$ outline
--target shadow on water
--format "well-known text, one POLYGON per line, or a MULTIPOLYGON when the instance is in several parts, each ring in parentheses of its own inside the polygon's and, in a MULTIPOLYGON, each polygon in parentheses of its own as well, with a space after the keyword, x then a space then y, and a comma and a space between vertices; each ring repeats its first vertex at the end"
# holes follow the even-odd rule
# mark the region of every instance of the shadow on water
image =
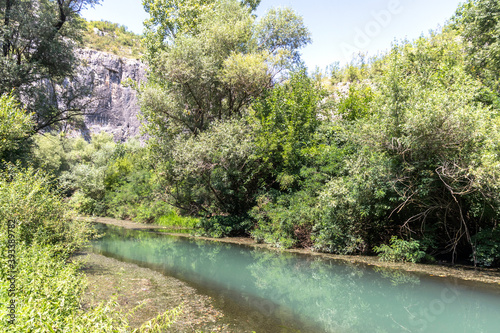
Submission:
POLYGON ((100 230, 105 232, 106 236, 93 242, 93 250, 102 254, 157 270, 187 282, 203 293, 213 297, 216 305, 232 320, 245 322, 257 332, 497 332, 500 325, 500 288, 485 288, 480 283, 475 287, 464 285, 455 280, 430 278, 387 269, 373 268, 360 264, 351 264, 305 255, 277 252, 240 245, 214 242, 100 225, 100 230))

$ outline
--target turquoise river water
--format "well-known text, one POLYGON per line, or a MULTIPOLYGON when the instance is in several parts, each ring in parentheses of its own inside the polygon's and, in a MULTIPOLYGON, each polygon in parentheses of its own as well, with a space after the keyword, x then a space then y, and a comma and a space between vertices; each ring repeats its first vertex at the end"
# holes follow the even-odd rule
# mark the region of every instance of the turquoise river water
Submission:
POLYGON ((99 229, 105 232, 105 236, 93 242, 93 251, 125 261, 133 262, 185 281, 203 293, 213 297, 217 305, 232 318, 243 321, 258 333, 265 332, 420 332, 452 333, 467 332, 500 332, 500 287, 476 283, 468 283, 458 280, 411 274, 395 270, 376 268, 313 256, 266 250, 242 245, 206 241, 183 237, 176 237, 153 232, 130 230, 100 224, 99 229))

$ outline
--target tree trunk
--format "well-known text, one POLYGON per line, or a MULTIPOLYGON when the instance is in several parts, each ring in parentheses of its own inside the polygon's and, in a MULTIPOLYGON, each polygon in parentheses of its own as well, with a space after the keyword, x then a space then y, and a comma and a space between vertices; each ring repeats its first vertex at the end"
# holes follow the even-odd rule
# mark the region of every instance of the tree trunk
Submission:
MULTIPOLYGON (((4 23, 4 27, 6 28, 9 26, 10 22, 10 17, 12 4, 13 0, 6 0, 5 14, 4 23)), ((8 35, 8 30, 6 30, 4 34, 3 57, 7 57, 9 55, 10 43, 10 39, 8 35)))

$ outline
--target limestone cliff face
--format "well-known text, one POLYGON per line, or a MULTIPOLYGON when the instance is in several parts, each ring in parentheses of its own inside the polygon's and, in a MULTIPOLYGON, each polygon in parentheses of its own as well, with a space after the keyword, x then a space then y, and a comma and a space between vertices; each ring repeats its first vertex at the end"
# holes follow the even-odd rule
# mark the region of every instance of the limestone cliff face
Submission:
POLYGON ((97 133, 104 131, 113 134, 115 141, 124 141, 133 136, 140 134, 140 123, 138 119, 139 109, 136 93, 133 88, 121 85, 128 79, 138 82, 144 81, 146 66, 138 60, 122 58, 116 55, 88 49, 77 50, 77 56, 83 61, 77 74, 84 81, 86 85, 94 90, 95 94, 93 105, 92 115, 85 116, 85 125, 82 134, 88 138, 90 133, 97 133))

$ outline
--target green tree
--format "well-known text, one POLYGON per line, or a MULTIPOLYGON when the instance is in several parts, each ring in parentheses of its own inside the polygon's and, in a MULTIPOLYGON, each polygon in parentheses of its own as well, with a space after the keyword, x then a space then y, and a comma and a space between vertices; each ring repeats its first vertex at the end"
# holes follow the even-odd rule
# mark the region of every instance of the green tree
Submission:
POLYGON ((182 208, 184 212, 211 214, 241 214, 251 207, 258 187, 257 176, 260 171, 252 156, 254 144, 248 135, 248 125, 240 121, 248 112, 248 107, 252 102, 275 84, 279 76, 283 79, 288 68, 299 61, 296 50, 309 42, 309 34, 300 17, 288 9, 279 9, 271 11, 261 20, 257 22, 251 11, 259 2, 241 2, 233 0, 221 1, 155 2, 154 26, 149 26, 146 35, 146 52, 150 67, 148 84, 140 89, 141 108, 148 133, 151 137, 150 146, 155 162, 156 170, 164 180, 164 185, 174 205, 182 208), (174 13, 188 11, 197 18, 185 22, 174 13), (234 142, 237 137, 243 142, 234 142))
POLYGON ((62 185, 72 197, 72 202, 78 211, 82 213, 101 215, 106 213, 106 204, 104 200, 106 193, 106 175, 109 163, 116 151, 116 147, 111 134, 103 132, 93 135, 90 144, 82 138, 75 140, 71 144, 71 148, 66 155, 65 159, 69 162, 70 166, 69 170, 62 173, 59 179, 62 185))
MULTIPOLYGON (((460 6, 453 20, 452 26, 460 32, 464 39, 468 55, 467 60, 468 70, 479 78, 498 95, 500 91, 500 40, 499 36, 500 32, 500 2, 496 0, 469 0, 460 6)), ((494 101, 498 106, 498 101, 494 97, 494 101)))
POLYGON ((232 120, 219 123, 213 123, 210 128, 203 132, 197 137, 192 137, 186 140, 181 138, 177 140, 172 153, 173 157, 167 171, 163 176, 167 192, 173 200, 172 204, 181 209, 185 213, 195 214, 200 213, 204 215, 221 214, 242 215, 253 206, 255 193, 259 189, 265 172, 263 174, 263 165, 253 156, 256 148, 250 129, 243 120, 232 120))
MULTIPOLYGON (((145 35, 145 44, 148 51, 146 58, 151 61, 157 55, 159 51, 164 50, 170 45, 175 42, 176 37, 185 33, 195 35, 202 31, 199 26, 202 16, 206 13, 215 10, 219 2, 218 0, 143 0, 143 4, 145 11, 151 16, 144 23, 146 28, 145 35)), ((252 11, 256 9, 261 0, 244 0, 240 1, 241 5, 252 11)))
POLYGON ((80 97, 88 94, 88 90, 76 82, 70 84, 62 85, 63 80, 72 74, 77 64, 73 51, 79 38, 82 26, 78 14, 84 8, 95 5, 100 0, 0 0, 0 93, 9 93, 14 89, 15 94, 29 112, 34 112, 36 125, 34 130, 39 131, 82 112, 82 105, 80 97))
MULTIPOLYGON (((272 12, 262 20, 270 21, 272 15, 275 31, 272 24, 264 24, 269 39, 259 42, 258 36, 262 29, 257 29, 248 8, 235 1, 219 1, 212 3, 216 8, 212 10, 205 9, 197 15, 196 27, 200 33, 194 33, 189 30, 174 35, 170 41, 161 41, 164 49, 160 51, 148 43, 156 38, 157 31, 152 35, 147 33, 145 38, 150 68, 148 85, 141 91, 142 109, 146 119, 150 125, 150 133, 156 136, 167 135, 176 135, 186 129, 194 136, 203 131, 212 120, 228 119, 234 116, 241 116, 246 106, 273 84, 273 77, 283 70, 295 50, 309 41, 308 33, 301 23, 301 19, 288 10, 278 10, 272 12), (161 133, 155 134, 158 129, 161 133)), ((168 16, 164 24, 170 25, 168 16)))
POLYGON ((254 121, 254 132, 261 159, 269 164, 282 188, 290 188, 295 184, 301 168, 306 165, 311 148, 315 146, 314 137, 320 123, 319 117, 320 113, 320 101, 324 95, 320 87, 306 75, 305 69, 292 74, 290 79, 282 84, 276 86, 252 105, 252 117, 254 121))
POLYGON ((395 47, 384 60, 386 71, 373 79, 373 96, 366 116, 358 119, 352 129, 350 138, 360 149, 348 162, 348 176, 333 178, 320 196, 322 205, 326 207, 328 213, 318 227, 318 244, 332 249, 346 234, 359 244, 358 249, 369 250, 380 241, 379 235, 398 235, 419 240, 424 245, 432 244, 455 260, 457 256, 472 253, 475 258, 476 247, 472 236, 482 228, 492 229, 498 220, 497 167, 499 163, 493 152, 497 151, 498 121, 494 111, 476 100, 483 86, 467 72, 463 45, 452 30, 395 47))
POLYGON ((34 123, 31 115, 22 110, 12 94, 4 94, 0 96, 0 161, 4 159, 10 159, 10 155, 16 151, 24 140, 29 136, 33 129, 34 123))

